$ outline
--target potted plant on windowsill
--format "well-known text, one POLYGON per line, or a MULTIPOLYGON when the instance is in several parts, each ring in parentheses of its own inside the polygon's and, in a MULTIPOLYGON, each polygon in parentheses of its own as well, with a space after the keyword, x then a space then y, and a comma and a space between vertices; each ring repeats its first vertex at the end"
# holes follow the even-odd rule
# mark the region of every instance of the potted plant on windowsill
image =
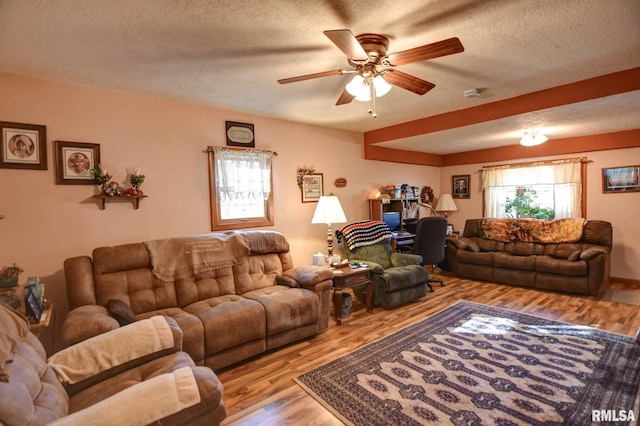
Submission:
POLYGON ((534 189, 522 187, 517 189, 516 196, 512 199, 507 197, 505 205, 505 209, 506 217, 511 218, 533 218, 547 220, 555 219, 555 210, 551 208, 545 208, 537 205, 535 200, 537 193, 534 189))
POLYGON ((4 288, 9 287, 16 287, 18 284, 19 274, 24 271, 21 267, 17 266, 16 262, 4 267, 0 270, 0 287, 4 288))

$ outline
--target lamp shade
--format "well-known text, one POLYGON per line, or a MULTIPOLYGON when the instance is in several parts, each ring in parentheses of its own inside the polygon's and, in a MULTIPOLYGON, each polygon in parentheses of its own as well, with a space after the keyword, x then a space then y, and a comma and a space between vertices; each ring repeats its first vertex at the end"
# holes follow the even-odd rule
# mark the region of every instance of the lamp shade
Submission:
POLYGON ((457 207, 451 195, 452 194, 442 194, 438 200, 438 202, 436 206, 436 211, 441 211, 446 212, 453 211, 457 211, 457 207))
POLYGON ((333 195, 326 196, 322 196, 319 198, 317 206, 312 219, 312 224, 326 224, 343 223, 347 221, 347 220, 337 196, 333 195))

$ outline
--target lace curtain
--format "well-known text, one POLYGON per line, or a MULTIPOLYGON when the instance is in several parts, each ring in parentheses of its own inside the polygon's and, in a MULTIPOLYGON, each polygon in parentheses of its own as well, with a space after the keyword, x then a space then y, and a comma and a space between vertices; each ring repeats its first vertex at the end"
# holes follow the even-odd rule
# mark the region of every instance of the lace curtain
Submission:
POLYGON ((509 192, 515 187, 526 186, 536 188, 536 186, 552 186, 554 195, 554 208, 556 213, 555 218, 580 217, 581 213, 582 179, 582 169, 580 160, 567 160, 566 162, 558 163, 534 165, 523 167, 514 167, 508 166, 483 169, 482 174, 483 188, 485 192, 485 216, 494 218, 505 217, 504 205, 509 192))
POLYGON ((267 200, 271 189, 271 168, 272 152, 256 150, 234 150, 216 147, 214 150, 216 178, 219 193, 222 201, 227 201, 250 198, 267 200))

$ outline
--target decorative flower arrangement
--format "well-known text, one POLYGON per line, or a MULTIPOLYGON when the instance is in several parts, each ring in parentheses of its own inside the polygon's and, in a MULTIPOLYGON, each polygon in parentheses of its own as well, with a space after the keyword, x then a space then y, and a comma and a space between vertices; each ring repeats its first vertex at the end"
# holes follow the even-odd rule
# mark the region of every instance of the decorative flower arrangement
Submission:
POLYGON ((9 286, 13 286, 17 285, 17 281, 20 273, 24 270, 15 263, 3 267, 0 271, 0 280, 6 284, 2 287, 9 286))
POLYGON ((91 174, 93 175, 97 183, 102 185, 104 186, 110 181, 113 176, 110 174, 108 174, 107 168, 105 165, 104 169, 99 163, 98 167, 90 169, 91 174))
POLYGON ((307 167, 300 168, 300 166, 297 170, 297 184, 301 189, 304 181, 304 177, 305 175, 309 175, 315 173, 315 169, 313 168, 305 168, 307 167))
POLYGON ((143 192, 139 188, 145 179, 145 175, 141 174, 140 169, 137 165, 132 172, 130 178, 130 182, 133 188, 128 188, 125 192, 126 195, 143 195, 143 192))

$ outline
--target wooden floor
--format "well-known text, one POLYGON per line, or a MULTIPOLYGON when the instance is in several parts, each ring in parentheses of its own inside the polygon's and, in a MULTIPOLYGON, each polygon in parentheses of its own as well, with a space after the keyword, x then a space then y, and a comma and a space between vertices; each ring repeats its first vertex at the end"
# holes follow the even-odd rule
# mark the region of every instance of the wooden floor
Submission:
MULTIPOLYGON (((375 309, 373 314, 367 314, 365 306, 354 297, 350 316, 342 320, 342 325, 338 327, 332 315, 327 331, 315 337, 274 351, 217 373, 224 386, 224 400, 227 405, 228 415, 223 425, 342 425, 340 421, 297 385, 292 379, 297 376, 428 316, 460 300, 465 300, 509 309, 555 320, 594 327, 632 336, 640 326, 640 306, 606 301, 599 297, 588 297, 541 291, 456 278, 452 275, 442 274, 447 286, 441 287, 436 284, 435 291, 419 301, 393 310, 375 309)), ((610 287, 625 290, 640 291, 640 287, 613 282, 610 287)))

